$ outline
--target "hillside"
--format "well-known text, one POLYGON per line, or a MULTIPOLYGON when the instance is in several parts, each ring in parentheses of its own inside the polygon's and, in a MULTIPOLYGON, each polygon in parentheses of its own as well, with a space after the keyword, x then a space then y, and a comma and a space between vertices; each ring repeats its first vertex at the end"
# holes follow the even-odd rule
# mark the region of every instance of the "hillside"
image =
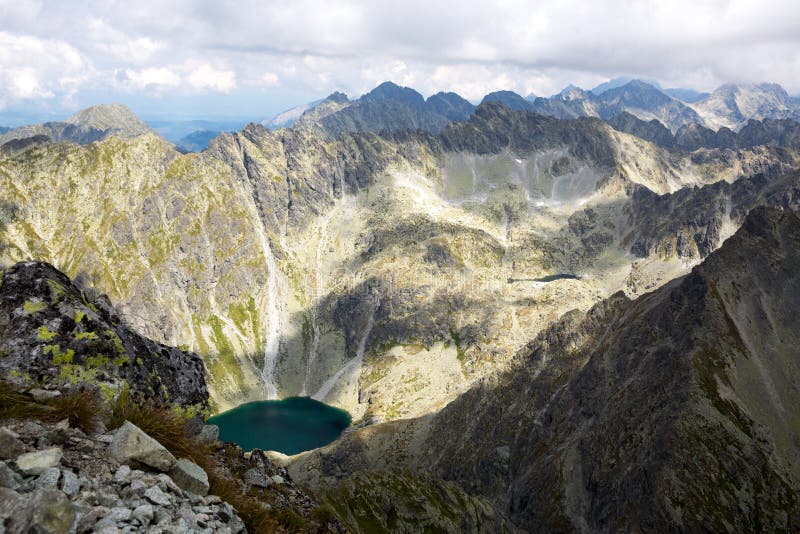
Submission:
MULTIPOLYGON (((373 422, 414 416, 437 410, 488 373, 504 367, 529 338, 572 307, 584 309, 622 288, 635 296, 682 274, 719 244, 722 227, 735 229, 745 210, 771 186, 776 199, 794 187, 791 179, 777 180, 796 165, 797 151, 789 146, 759 146, 733 151, 672 152, 612 129, 598 119, 560 120, 487 102, 465 122, 451 123, 438 135, 423 132, 347 133, 333 139, 304 123, 275 133, 254 124, 235 134, 222 134, 203 153, 183 155, 152 133, 127 140, 113 137, 92 145, 36 144, 7 153, 0 162, 0 182, 7 192, 10 218, 1 235, 5 264, 33 258, 48 261, 88 286, 102 288, 135 330, 158 341, 198 352, 207 364, 209 390, 217 410, 269 395, 308 394, 349 410, 357 421, 373 422), (638 210, 637 185, 663 196, 680 189, 760 176, 747 194, 709 204, 702 221, 678 218, 670 228, 660 229, 651 220, 659 210, 638 210), (53 170, 58 168, 59 184, 52 187, 53 170)), ((333 99, 316 106, 314 113, 344 103, 333 99)), ((687 188, 686 197, 706 194, 687 188)))
POLYGON ((758 525, 767 530, 793 530, 800 508, 796 413, 789 407, 797 404, 797 306, 800 301, 800 280, 795 266, 800 258, 800 218, 796 213, 757 208, 749 214, 740 230, 692 272, 632 301, 618 293, 584 313, 569 312, 520 351, 510 369, 480 383, 435 415, 355 431, 328 447, 293 458, 289 468, 294 477, 324 486, 361 471, 399 469, 430 473, 455 483, 471 493, 489 498, 521 528, 553 531, 688 530, 743 531, 758 525))

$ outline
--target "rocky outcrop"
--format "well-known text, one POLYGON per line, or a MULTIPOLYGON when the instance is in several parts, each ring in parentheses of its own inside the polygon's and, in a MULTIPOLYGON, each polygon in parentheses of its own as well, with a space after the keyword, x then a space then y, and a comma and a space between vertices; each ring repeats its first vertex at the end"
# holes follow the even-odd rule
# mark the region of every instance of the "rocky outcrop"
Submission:
POLYGON ((374 473, 360 473, 342 482, 327 492, 326 500, 342 519, 349 531, 354 533, 389 532, 408 532, 477 533, 486 534, 519 532, 517 528, 505 517, 484 500, 470 495, 454 484, 433 478, 393 472, 378 472, 374 473))
POLYGON ((515 367, 481 383, 433 416, 351 432, 334 445, 296 459, 289 469, 295 477, 326 486, 366 469, 412 469, 453 481, 472 494, 487 497, 524 529, 555 531, 711 530, 737 532, 759 526, 767 530, 793 530, 800 519, 797 425, 791 408, 800 400, 794 384, 797 380, 798 309, 800 285, 796 266, 800 260, 800 217, 795 213, 759 208, 751 212, 738 232, 691 273, 633 301, 618 293, 584 314, 572 311, 518 353, 515 367))
POLYGON ((207 406, 204 363, 197 355, 156 343, 133 332, 125 325, 106 297, 89 298, 62 273, 49 264, 41 262, 19 263, 4 271, 0 285, 0 371, 4 380, 27 385, 45 384, 51 387, 67 384, 77 386, 87 382, 105 389, 110 395, 125 386, 146 398, 167 400, 183 405, 207 406))
POLYGON ((666 148, 672 148, 675 144, 675 139, 669 129, 668 129, 656 119, 645 121, 626 111, 625 111, 607 120, 607 122, 615 129, 635 136, 666 148))
POLYGON ((676 257, 687 259, 704 258, 719 246, 721 242, 732 234, 750 210, 758 205, 789 210, 800 210, 800 175, 796 170, 783 173, 762 173, 730 183, 724 181, 701 188, 686 188, 667 195, 657 195, 645 188, 637 187, 633 192, 631 205, 632 221, 631 252, 640 257, 655 255, 665 258, 676 257))
POLYGON ((800 145, 800 123, 790 119, 776 119, 766 118, 762 120, 750 119, 740 131, 735 132, 724 126, 715 131, 697 123, 686 124, 678 129, 674 135, 655 119, 646 122, 627 112, 623 112, 607 121, 616 130, 631 134, 666 148, 689 152, 703 148, 712 149, 745 149, 763 145, 796 148, 800 145))

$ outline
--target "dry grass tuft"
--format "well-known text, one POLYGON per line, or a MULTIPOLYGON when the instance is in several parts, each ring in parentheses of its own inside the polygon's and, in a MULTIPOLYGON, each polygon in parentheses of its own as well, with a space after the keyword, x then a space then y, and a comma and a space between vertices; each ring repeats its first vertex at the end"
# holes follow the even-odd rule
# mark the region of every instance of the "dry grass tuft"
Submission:
POLYGON ((5 419, 12 419, 16 418, 25 419, 40 419, 47 414, 48 408, 36 402, 28 395, 19 391, 11 385, 4 382, 0 382, 0 418, 5 419))
POLYGON ((84 389, 72 392, 68 394, 56 397, 48 401, 47 405, 52 409, 52 420, 57 421, 67 419, 70 425, 79 428, 87 434, 92 434, 100 430, 104 415, 102 408, 102 400, 97 392, 89 389, 84 389))
POLYGON ((44 402, 38 402, 29 395, 4 382, 0 382, 0 419, 35 419, 45 422, 54 423, 67 419, 71 425, 79 428, 88 434, 98 430, 103 417, 102 405, 99 396, 95 391, 87 389, 77 390, 48 400, 44 402))

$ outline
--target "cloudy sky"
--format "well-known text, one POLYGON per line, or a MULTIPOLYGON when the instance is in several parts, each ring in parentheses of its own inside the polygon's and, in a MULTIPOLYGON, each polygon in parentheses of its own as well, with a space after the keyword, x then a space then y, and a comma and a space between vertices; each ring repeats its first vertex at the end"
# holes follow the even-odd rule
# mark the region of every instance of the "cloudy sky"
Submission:
POLYGON ((724 82, 779 82, 792 94, 800 94, 800 3, 796 0, 727 1, 723 0, 538 0, 449 1, 241 0, 232 1, 144 0, 130 1, 0 0, 0 114, 7 120, 33 114, 60 116, 98 102, 122 101, 147 118, 267 118, 284 109, 341 90, 355 98, 386 79, 415 88, 427 96, 440 90, 456 91, 472 101, 496 89, 511 89, 523 94, 551 95, 570 83, 588 88, 616 75, 634 75, 657 80, 665 87, 681 86, 709 90, 724 82))

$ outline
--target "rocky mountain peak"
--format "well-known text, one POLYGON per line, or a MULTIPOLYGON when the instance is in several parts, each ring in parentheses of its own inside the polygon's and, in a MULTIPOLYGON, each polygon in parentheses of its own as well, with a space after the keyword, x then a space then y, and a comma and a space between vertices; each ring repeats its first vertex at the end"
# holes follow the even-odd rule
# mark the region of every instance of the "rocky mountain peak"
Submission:
POLYGON ((672 99, 654 86, 640 80, 632 80, 625 85, 607 90, 598 97, 600 101, 607 102, 615 101, 626 105, 640 107, 645 107, 664 104, 670 102, 672 99))
POLYGON ((348 96, 344 92, 335 91, 326 97, 322 102, 331 102, 339 104, 345 104, 349 102, 348 96))
POLYGON ((149 127, 124 104, 112 103, 93 106, 77 112, 64 121, 72 125, 104 131, 112 130, 127 136, 139 135, 150 131, 149 127))
POLYGON ((402 87, 390 81, 387 81, 382 83, 369 92, 363 95, 362 99, 367 102, 373 102, 391 99, 399 101, 411 106, 420 108, 424 106, 425 101, 423 96, 413 89, 406 87, 402 87))
POLYGON ((522 110, 529 110, 533 108, 530 102, 515 92, 508 90, 500 90, 487 94, 483 99, 481 103, 482 104, 490 102, 499 102, 511 109, 522 110))

